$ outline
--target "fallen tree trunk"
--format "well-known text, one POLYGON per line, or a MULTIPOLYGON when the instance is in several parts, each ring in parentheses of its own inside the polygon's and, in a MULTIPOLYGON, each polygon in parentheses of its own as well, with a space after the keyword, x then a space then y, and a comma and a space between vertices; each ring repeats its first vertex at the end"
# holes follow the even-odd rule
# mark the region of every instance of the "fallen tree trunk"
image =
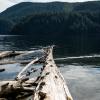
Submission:
POLYGON ((45 62, 42 73, 41 72, 40 78, 36 81, 38 81, 38 86, 36 87, 34 95, 33 100, 73 100, 66 84, 63 77, 57 67, 53 59, 52 52, 52 48, 50 48, 47 52, 47 56, 45 62))
POLYGON ((50 48, 45 48, 44 51, 44 55, 45 53, 44 57, 43 57, 39 59, 39 58, 34 60, 27 65, 26 66, 18 75, 16 79, 16 81, 6 81, 6 82, 4 81, 0 82, 0 98, 4 98, 6 99, 10 98, 13 93, 13 96, 11 100, 15 100, 15 99, 19 100, 23 98, 25 99, 23 100, 27 100, 25 98, 30 96, 31 94, 31 99, 34 100, 73 100, 73 99, 69 91, 65 81, 62 75, 56 65, 54 61, 52 52, 53 48, 54 47, 48 47, 50 48), (43 68, 41 68, 41 70, 40 75, 36 78, 34 78, 28 79, 26 74, 22 74, 27 70, 27 68, 31 66, 31 64, 35 64, 36 63, 41 63, 43 64, 43 68))

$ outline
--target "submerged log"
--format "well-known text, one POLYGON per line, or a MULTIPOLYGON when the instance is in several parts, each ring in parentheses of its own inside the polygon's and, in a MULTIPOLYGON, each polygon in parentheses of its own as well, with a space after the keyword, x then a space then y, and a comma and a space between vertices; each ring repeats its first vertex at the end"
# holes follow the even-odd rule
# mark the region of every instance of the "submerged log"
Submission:
POLYGON ((38 58, 34 60, 27 65, 26 66, 18 75, 16 79, 16 81, 4 81, 0 82, 0 98, 4 98, 6 99, 10 98, 11 100, 14 100, 16 99, 19 100, 23 98, 25 99, 23 100, 27 100, 25 98, 30 96, 31 94, 32 96, 31 100, 73 100, 73 99, 69 91, 65 81, 62 75, 56 65, 54 61, 52 52, 53 48, 54 47, 48 47, 50 48, 45 48, 44 51, 45 54, 44 57, 40 58, 40 59, 38 58), (41 70, 40 75, 36 78, 34 78, 28 79, 25 74, 23 76, 23 72, 24 72, 29 68, 31 64, 37 63, 41 63, 42 61, 43 67, 41 70), (13 97, 11 95, 13 94, 13 97), (12 99, 11 98, 11 96, 12 98, 12 99))

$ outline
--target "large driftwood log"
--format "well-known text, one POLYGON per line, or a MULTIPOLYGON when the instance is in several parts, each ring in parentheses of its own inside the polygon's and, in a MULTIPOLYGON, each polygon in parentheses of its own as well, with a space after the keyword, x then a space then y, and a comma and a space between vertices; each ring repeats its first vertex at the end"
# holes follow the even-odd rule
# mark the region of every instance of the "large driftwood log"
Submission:
POLYGON ((0 98, 6 99, 10 98, 10 100, 22 100, 24 98, 24 100, 28 100, 26 99, 25 98, 30 96, 31 94, 31 99, 34 100, 73 100, 71 95, 66 84, 64 79, 56 65, 53 59, 53 55, 52 53, 53 47, 45 48, 44 51, 45 54, 44 57, 38 58, 34 60, 27 65, 26 66, 18 75, 16 79, 16 81, 4 81, 0 82, 0 98), (28 79, 25 74, 23 76, 23 72, 28 69, 27 68, 31 66, 31 64, 35 64, 36 63, 41 63, 43 64, 43 68, 41 70, 40 75, 36 78, 34 78, 28 79), (13 98, 12 96, 13 94, 13 98))
POLYGON ((44 64, 43 70, 41 74, 41 75, 37 81, 38 81, 38 85, 35 90, 34 97, 33 97, 34 99, 32 100, 73 100, 71 95, 66 84, 64 79, 57 67, 53 59, 52 52, 52 48, 48 49, 47 50, 47 56, 45 62, 45 66, 44 64))

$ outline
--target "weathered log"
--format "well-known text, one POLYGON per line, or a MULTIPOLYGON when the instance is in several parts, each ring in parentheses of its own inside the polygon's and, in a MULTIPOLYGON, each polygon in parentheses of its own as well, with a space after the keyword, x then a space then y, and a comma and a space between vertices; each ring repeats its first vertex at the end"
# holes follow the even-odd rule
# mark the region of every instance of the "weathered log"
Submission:
POLYGON ((50 48, 49 50, 48 48, 47 55, 44 67, 39 79, 37 80, 38 82, 38 86, 36 87, 34 95, 33 100, 73 100, 71 95, 65 82, 63 77, 57 67, 53 59, 52 52, 52 48, 50 48))
POLYGON ((22 54, 22 52, 14 51, 3 51, 5 52, 1 52, 0 55, 0 59, 8 57, 16 56, 22 54))
MULTIPOLYGON (((18 98, 22 98, 21 97, 23 98, 30 95, 31 93, 31 96, 34 92, 34 87, 27 81, 28 84, 30 84, 31 87, 27 86, 26 87, 27 84, 25 85, 26 84, 21 82, 23 81, 4 81, 0 82, 0 98, 4 98, 8 99, 9 98, 13 98, 10 100, 16 99, 14 98, 18 99, 19 100, 18 98)), ((34 84, 34 81, 33 82, 34 84)))

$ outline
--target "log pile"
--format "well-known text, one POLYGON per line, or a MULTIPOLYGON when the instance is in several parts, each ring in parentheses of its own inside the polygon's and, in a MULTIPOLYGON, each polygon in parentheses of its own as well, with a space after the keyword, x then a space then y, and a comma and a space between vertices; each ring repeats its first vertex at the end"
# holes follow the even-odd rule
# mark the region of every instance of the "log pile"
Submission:
POLYGON ((73 100, 71 95, 69 91, 65 81, 62 75, 56 65, 54 61, 52 51, 53 51, 53 47, 48 47, 43 49, 45 55, 43 57, 39 58, 37 58, 29 63, 29 64, 24 67, 20 73, 19 71, 19 73, 14 81, 1 81, 0 84, 0 100, 73 100), (34 73, 34 70, 30 72, 22 74, 33 64, 37 64, 38 63, 43 65, 43 67, 41 69, 40 75, 36 78, 32 78, 26 77, 32 73, 34 73))

